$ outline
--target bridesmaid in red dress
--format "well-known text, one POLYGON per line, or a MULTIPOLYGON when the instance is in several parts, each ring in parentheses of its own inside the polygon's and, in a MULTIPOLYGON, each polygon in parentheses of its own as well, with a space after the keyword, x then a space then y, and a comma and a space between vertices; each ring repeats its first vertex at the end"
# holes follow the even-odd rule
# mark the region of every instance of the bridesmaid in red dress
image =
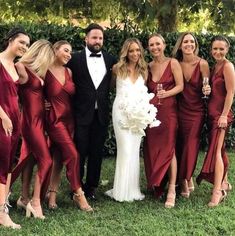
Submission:
POLYGON ((60 179, 60 175, 62 168, 62 164, 65 164, 66 168, 66 175, 74 194, 73 197, 74 202, 78 205, 81 210, 86 211, 92 211, 92 209, 87 202, 81 187, 79 169, 80 171, 79 162, 80 157, 73 142, 74 124, 74 119, 71 104, 71 100, 72 96, 75 92, 75 86, 72 80, 72 73, 69 68, 63 67, 71 58, 71 53, 72 49, 70 44, 66 41, 59 41, 53 45, 55 56, 55 61, 50 67, 46 75, 45 82, 45 87, 46 99, 51 105, 46 116, 47 130, 51 143, 51 149, 53 154, 53 165, 50 186, 48 191, 49 203, 49 208, 53 209, 57 208, 56 199, 56 195, 60 179))
POLYGON ((208 149, 201 172, 197 178, 197 182, 200 183, 203 179, 213 184, 213 189, 210 202, 208 204, 209 207, 215 207, 223 200, 226 195, 226 190, 230 190, 231 188, 226 179, 228 167, 228 158, 226 153, 224 140, 229 127, 232 123, 233 119, 233 115, 231 109, 232 106, 235 88, 235 74, 233 65, 226 57, 230 44, 227 38, 220 36, 215 36, 212 40, 211 49, 211 53, 216 62, 211 77, 211 86, 212 92, 208 104, 208 117, 209 139, 209 145, 208 149))
MULTIPOLYGON (((192 178, 196 165, 199 151, 200 139, 201 131, 204 123, 205 115, 204 102, 202 98, 203 94, 202 93, 203 77, 209 78, 209 66, 207 61, 197 56, 199 50, 199 46, 195 37, 192 33, 186 32, 180 35, 173 50, 173 55, 180 63, 182 69, 184 80, 184 90, 179 95, 177 100, 178 106, 178 130, 176 146, 176 154, 178 165, 178 180, 181 186, 181 195, 186 198, 189 198, 190 194, 194 189, 194 186, 192 178)), ((210 86, 208 85, 204 87, 206 96, 210 94, 210 86)))
POLYGON ((4 39, 4 50, 0 54, 0 225, 17 229, 21 228, 20 225, 14 223, 11 219, 8 214, 8 201, 7 197, 9 192, 9 188, 11 177, 12 167, 17 147, 20 134, 20 116, 18 104, 18 97, 17 93, 18 87, 18 81, 19 77, 15 68, 14 64, 14 60, 16 57, 20 57, 27 51, 29 44, 29 38, 23 28, 14 28, 9 31, 4 39))
POLYGON ((22 136, 23 140, 21 149, 21 153, 19 161, 12 174, 12 183, 22 171, 22 182, 23 190, 22 197, 18 198, 17 205, 26 209, 26 216, 30 218, 31 212, 35 218, 45 219, 42 211, 40 197, 42 198, 46 191, 49 181, 52 162, 44 132, 44 99, 43 92, 44 78, 49 66, 54 60, 54 52, 51 43, 46 40, 38 40, 33 44, 16 65, 17 70, 19 74, 20 88, 20 96, 22 104, 22 136), (35 175, 35 181, 32 199, 29 201, 30 196, 29 193, 30 179, 35 160, 37 164, 38 170, 35 175))
POLYGON ((149 77, 147 81, 149 92, 156 93, 155 97, 150 101, 158 108, 157 119, 162 122, 159 127, 151 128, 146 128, 146 137, 144 141, 144 156, 145 166, 148 188, 153 188, 157 197, 158 197, 163 193, 167 171, 169 175, 168 192, 165 207, 170 208, 175 206, 175 187, 177 171, 177 164, 175 154, 175 147, 177 127, 177 119, 176 100, 175 95, 183 90, 183 78, 181 69, 179 63, 176 59, 169 58, 164 55, 164 50, 166 46, 164 38, 159 34, 154 34, 149 38, 148 45, 149 50, 153 57, 153 61, 149 63, 149 77), (159 83, 162 85, 162 89, 158 90, 159 83))

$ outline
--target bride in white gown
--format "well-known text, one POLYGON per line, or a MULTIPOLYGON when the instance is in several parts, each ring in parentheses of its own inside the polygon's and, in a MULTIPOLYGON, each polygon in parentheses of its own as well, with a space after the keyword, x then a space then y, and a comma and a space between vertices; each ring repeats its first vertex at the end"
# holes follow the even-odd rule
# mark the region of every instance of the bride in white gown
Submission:
POLYGON ((144 128, 151 123, 155 126, 159 124, 154 120, 156 113, 156 108, 149 104, 149 99, 151 98, 147 92, 145 81, 147 77, 147 66, 144 60, 143 49, 138 39, 132 38, 125 41, 122 48, 119 62, 115 65, 113 69, 116 79, 116 97, 113 106, 112 113, 114 130, 116 139, 117 148, 116 167, 113 188, 105 193, 117 201, 127 201, 140 200, 144 199, 144 195, 140 191, 139 177, 140 173, 139 155, 141 138, 144 134, 144 128))

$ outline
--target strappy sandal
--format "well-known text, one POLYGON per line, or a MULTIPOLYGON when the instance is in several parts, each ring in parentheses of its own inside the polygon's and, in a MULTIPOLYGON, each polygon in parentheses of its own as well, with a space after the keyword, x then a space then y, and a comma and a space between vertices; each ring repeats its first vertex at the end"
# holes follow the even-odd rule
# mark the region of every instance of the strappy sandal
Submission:
POLYGON ((227 195, 226 191, 222 190, 213 190, 210 202, 208 203, 208 207, 212 207, 210 208, 218 206, 225 198, 227 195))
POLYGON ((55 203, 50 203, 50 194, 53 193, 56 195, 58 192, 58 191, 51 189, 50 188, 47 192, 46 197, 48 201, 48 208, 51 210, 56 210, 58 207, 59 206, 55 203))
POLYGON ((1 206, 0 207, 0 225, 4 226, 5 227, 9 227, 13 229, 19 229, 22 227, 18 224, 15 224, 11 219, 9 215, 9 212, 6 204, 5 204, 1 206))
POLYGON ((80 210, 87 212, 92 212, 94 211, 92 207, 88 204, 83 191, 82 190, 78 193, 73 193, 73 201, 80 210), (82 202, 86 203, 87 204, 82 204, 82 202), (82 198, 84 198, 83 202, 82 199, 82 198))
POLYGON ((167 198, 165 204, 165 208, 173 208, 175 205, 175 200, 176 196, 175 189, 175 185, 171 184, 170 183, 168 189, 167 198))

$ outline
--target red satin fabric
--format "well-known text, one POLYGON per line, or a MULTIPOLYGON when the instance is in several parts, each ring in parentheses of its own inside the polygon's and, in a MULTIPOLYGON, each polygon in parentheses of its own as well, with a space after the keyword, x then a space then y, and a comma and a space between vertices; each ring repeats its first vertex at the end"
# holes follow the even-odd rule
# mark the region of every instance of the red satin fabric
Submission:
POLYGON ((17 82, 14 82, 12 78, 0 62, 0 106, 8 116, 12 122, 13 128, 12 136, 6 136, 5 132, 2 126, 2 121, 0 118, 0 183, 6 184, 7 176, 12 170, 12 166, 13 164, 14 158, 17 148, 20 132, 20 116, 18 104, 18 96, 17 94, 18 86, 17 82))
POLYGON ((75 87, 71 77, 69 74, 67 69, 65 67, 65 84, 63 85, 58 81, 50 71, 48 71, 46 77, 45 82, 45 86, 46 98, 51 104, 50 109, 47 114, 47 130, 50 140, 52 144, 52 150, 56 149, 57 153, 61 153, 62 160, 66 167, 66 174, 67 178, 70 182, 71 188, 74 191, 81 187, 79 171, 79 166, 80 158, 73 141, 74 125, 74 119, 72 110, 71 105, 71 98, 75 91, 75 87))
POLYGON ((179 124, 177 137, 176 148, 176 154, 178 165, 178 179, 181 180, 186 179, 189 181, 192 176, 196 166, 198 154, 199 152, 200 138, 202 127, 203 127, 205 114, 204 113, 204 103, 202 97, 203 95, 201 91, 202 89, 202 81, 200 69, 200 61, 199 61, 189 81, 184 80, 184 89, 182 93, 178 97, 178 120, 179 124))
MULTIPOLYGON (((158 108, 157 119, 161 121, 160 127, 148 128, 146 130, 146 136, 144 140, 144 156, 145 168, 147 180, 148 188, 150 188, 162 186, 164 177, 165 177, 171 163, 175 149, 175 144, 177 128, 177 121, 176 100, 175 96, 170 97, 162 99, 161 100, 162 105, 157 105, 158 100, 156 95, 150 102, 158 108)), ((159 82, 163 84, 163 89, 168 90, 172 89, 175 85, 174 78, 171 69, 171 61, 170 61, 159 82)), ((149 92, 156 93, 156 87, 157 83, 154 82, 150 72, 147 84, 149 92)))
MULTIPOLYGON (((197 183, 200 183, 203 179, 213 184, 214 182, 214 176, 216 157, 216 149, 221 129, 218 128, 218 120, 223 110, 226 94, 225 83, 223 73, 224 64, 221 69, 216 73, 212 72, 211 81, 211 90, 212 90, 208 104, 208 118, 209 140, 209 145, 208 149, 201 172, 197 178, 197 183)), ((224 176, 227 171, 228 165, 228 159, 227 155, 225 151, 225 145, 224 143, 221 152, 222 158, 224 165, 224 176)), ((231 109, 228 115, 228 126, 226 132, 228 131, 228 127, 232 124, 233 119, 233 115, 231 109)))
POLYGON ((38 174, 42 185, 41 192, 41 197, 44 197, 48 186, 51 172, 51 168, 52 162, 47 143, 45 135, 44 126, 44 117, 45 115, 43 89, 41 82, 35 74, 30 71, 27 67, 25 67, 28 75, 28 79, 27 83, 20 85, 20 96, 22 104, 22 120, 21 118, 22 129, 21 127, 23 141, 22 142, 21 153, 18 164, 13 171, 12 176, 12 184, 21 172, 27 162, 28 158, 30 157, 30 153, 32 153, 36 160, 38 168, 38 174))

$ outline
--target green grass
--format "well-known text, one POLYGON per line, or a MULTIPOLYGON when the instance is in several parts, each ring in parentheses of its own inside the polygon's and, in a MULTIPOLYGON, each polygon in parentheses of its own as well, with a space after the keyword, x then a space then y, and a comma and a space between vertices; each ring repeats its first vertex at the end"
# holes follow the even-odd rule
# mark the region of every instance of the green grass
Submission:
MULTIPOLYGON (((82 212, 74 207, 68 196, 69 190, 68 184, 64 177, 58 195, 58 201, 59 209, 55 211, 48 211, 45 204, 44 211, 47 218, 43 221, 32 218, 27 218, 24 216, 25 212, 18 210, 14 207, 10 210, 10 214, 14 221, 21 224, 22 230, 13 230, 0 227, 0 236, 16 235, 29 236, 47 236, 51 235, 55 236, 68 235, 70 236, 81 235, 168 235, 186 236, 191 235, 201 236, 208 235, 212 236, 217 235, 235 235, 235 201, 234 190, 229 194, 224 203, 217 207, 212 209, 207 208, 207 204, 210 198, 211 186, 204 182, 192 193, 190 199, 178 198, 176 203, 176 207, 172 209, 164 209, 164 202, 154 200, 152 196, 147 194, 145 200, 128 203, 118 203, 106 197, 103 193, 112 187, 115 163, 115 159, 105 159, 103 163, 102 180, 104 184, 99 187, 98 192, 99 201, 91 204, 95 209, 95 213, 91 214, 82 212)), ((235 155, 230 152, 230 163, 229 178, 232 185, 235 186, 234 173, 235 175, 235 155)), ((14 186, 13 193, 11 199, 14 204, 18 197, 20 192, 19 180, 14 186)), ((145 192, 145 181, 143 161, 141 163, 141 187, 143 192, 145 192)), ((202 155, 201 153, 196 174, 197 174, 202 162, 202 155)))

